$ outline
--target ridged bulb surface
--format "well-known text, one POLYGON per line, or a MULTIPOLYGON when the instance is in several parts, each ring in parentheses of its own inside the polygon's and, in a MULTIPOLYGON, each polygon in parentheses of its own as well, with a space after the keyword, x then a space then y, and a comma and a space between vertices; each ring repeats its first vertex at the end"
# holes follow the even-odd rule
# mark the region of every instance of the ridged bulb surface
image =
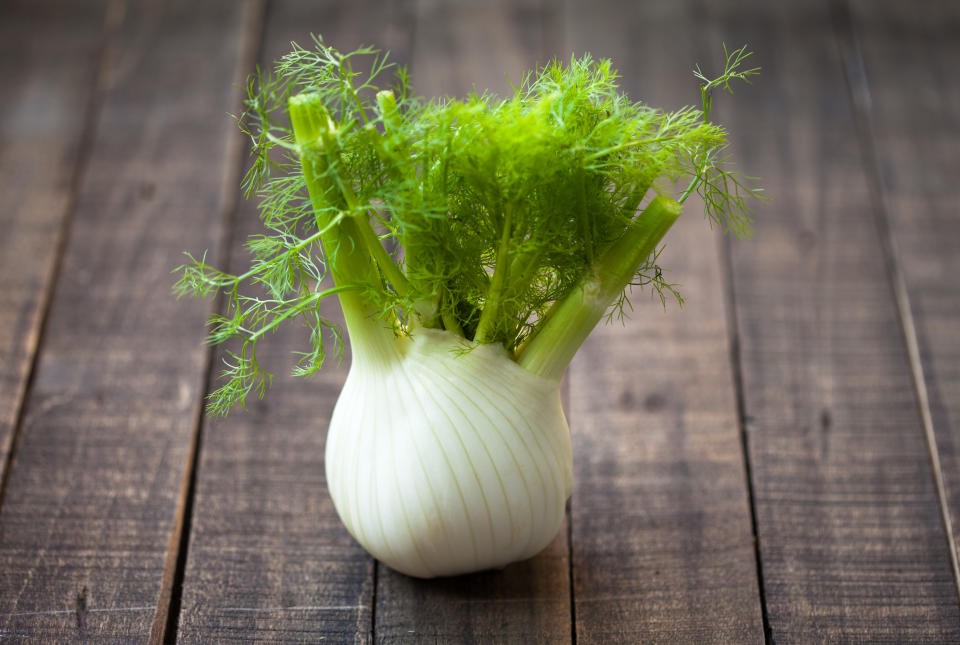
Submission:
POLYGON ((493 568, 534 556, 550 544, 560 528, 572 484, 572 462, 569 431, 561 405, 558 383, 533 375, 511 361, 500 346, 484 345, 465 352, 460 338, 448 332, 421 330, 398 346, 397 352, 363 352, 356 356, 330 422, 325 459, 328 487, 338 513, 353 537, 377 559, 407 575, 424 578, 461 574, 493 568))

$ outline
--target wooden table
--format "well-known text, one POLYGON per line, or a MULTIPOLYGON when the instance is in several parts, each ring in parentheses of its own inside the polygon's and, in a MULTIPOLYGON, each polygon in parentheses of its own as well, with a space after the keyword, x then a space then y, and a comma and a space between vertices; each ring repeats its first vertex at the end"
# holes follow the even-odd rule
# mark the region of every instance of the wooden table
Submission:
MULTIPOLYGON (((960 508, 960 5, 879 0, 587 2, 475 1, 8 0, 0 6, 0 583, 0 642, 357 642, 666 643, 960 642, 955 535, 960 508), (761 178, 772 201, 760 208, 752 241, 726 241, 691 212, 671 231, 663 261, 689 300, 683 311, 641 298, 632 321, 596 330, 567 373, 566 402, 575 453, 575 486, 565 527, 544 554, 501 571, 430 582, 406 578, 373 561, 344 531, 326 494, 322 460, 326 422, 348 366, 332 366, 310 381, 282 378, 265 400, 220 422, 204 418, 201 401, 216 378, 218 355, 202 343, 212 302, 174 300, 170 272, 187 249, 238 269, 246 260, 241 241, 257 228, 255 205, 238 200, 245 143, 226 114, 238 110, 241 79, 313 31, 341 49, 376 43, 409 67, 420 95, 463 95, 475 86, 504 93, 524 69, 584 50, 613 59, 631 96, 668 109, 699 101, 692 64, 716 71, 721 45, 749 43, 764 71, 754 85, 718 99, 718 118, 732 130, 739 167, 761 178)), ((283 371, 300 332, 279 336, 266 359, 283 371)))

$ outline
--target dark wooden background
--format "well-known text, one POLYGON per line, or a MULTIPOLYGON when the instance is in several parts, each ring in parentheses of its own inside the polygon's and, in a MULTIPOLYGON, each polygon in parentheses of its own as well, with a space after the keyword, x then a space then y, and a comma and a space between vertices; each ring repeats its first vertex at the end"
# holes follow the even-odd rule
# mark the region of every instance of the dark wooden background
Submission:
MULTIPOLYGON (((946 0, 662 1, 272 0, 6 0, 0 11, 0 642, 89 642, 666 643, 960 642, 955 533, 960 504, 960 4, 946 0), (211 302, 175 301, 169 287, 182 250, 202 251, 237 270, 246 260, 241 241, 257 228, 255 207, 237 198, 246 145, 226 114, 239 108, 239 85, 258 61, 266 64, 313 31, 341 49, 376 43, 409 67, 420 95, 463 95, 475 85, 503 93, 524 69, 573 52, 613 58, 632 97, 669 109, 699 101, 692 64, 716 73, 721 45, 749 43, 764 71, 754 85, 718 99, 718 118, 731 128, 741 169, 761 177, 772 200, 760 209, 751 242, 725 241, 692 211, 669 234, 664 262, 689 299, 683 311, 641 299, 630 323, 597 330, 568 372, 566 401, 575 452, 575 485, 565 529, 541 556, 496 572, 436 581, 407 579, 374 562, 344 532, 325 490, 322 460, 326 423, 347 366, 331 367, 309 382, 282 377, 266 400, 221 422, 205 419, 201 404, 216 375, 218 356, 202 343, 211 302)), ((268 359, 282 374, 301 332, 278 335, 268 359)))

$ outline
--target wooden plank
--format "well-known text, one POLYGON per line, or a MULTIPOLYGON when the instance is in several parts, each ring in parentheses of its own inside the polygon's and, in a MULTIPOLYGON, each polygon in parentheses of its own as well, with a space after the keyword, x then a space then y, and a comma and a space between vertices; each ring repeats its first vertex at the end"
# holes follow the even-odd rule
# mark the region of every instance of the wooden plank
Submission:
MULTIPOLYGON (((327 424, 348 370, 349 347, 340 366, 333 359, 311 380, 288 375, 296 359, 290 351, 307 347, 306 330, 289 328, 278 331, 258 352, 258 358, 278 377, 264 400, 251 403, 249 411, 237 410, 225 420, 205 420, 183 594, 179 641, 187 643, 235 642, 239 641, 333 643, 370 642, 373 624, 374 561, 346 532, 327 493, 323 462, 327 424)), ((326 42, 346 52, 364 43, 390 50, 393 61, 404 62, 411 32, 402 5, 355 1, 347 7, 334 1, 286 0, 270 4, 260 65, 265 69, 290 49, 291 40, 309 47, 311 32, 322 34, 326 42)), ((230 268, 240 272, 251 258, 242 245, 249 235, 263 231, 254 201, 242 202, 231 247, 230 268)), ((333 299, 323 303, 323 315, 343 323, 339 305, 333 299)))
POLYGON ((947 506, 953 537, 960 531, 960 289, 955 278, 960 272, 960 220, 957 216, 960 188, 956 180, 960 173, 960 70, 949 62, 960 60, 960 6, 952 2, 926 2, 922 11, 910 10, 898 3, 888 1, 867 5, 855 1, 852 6, 855 39, 848 63, 856 66, 849 75, 873 138, 871 150, 875 156, 884 205, 895 244, 895 254, 910 300, 900 305, 907 310, 908 333, 912 331, 915 355, 910 358, 923 370, 921 403, 926 407, 928 421, 936 437, 936 456, 940 462, 947 506))
MULTIPOLYGON (((701 202, 691 200, 667 238, 661 261, 688 300, 682 311, 674 302, 664 308, 646 292, 634 294, 635 312, 623 327, 615 323, 595 330, 571 365, 570 376, 575 482, 571 508, 574 597, 578 643, 695 642, 763 642, 763 631, 747 484, 728 340, 722 265, 716 237, 703 220, 701 202)), ((667 110, 699 102, 699 91, 690 71, 700 55, 695 5, 689 2, 653 2, 628 6, 613 0, 573 6, 568 21, 572 50, 610 58, 623 76, 622 87, 632 98, 667 110)))
POLYGON ((157 642, 165 620, 173 562, 167 549, 175 528, 181 482, 195 429, 208 352, 201 342, 206 305, 199 302, 176 302, 170 294, 170 270, 182 249, 198 242, 214 247, 222 224, 215 215, 224 204, 221 184, 227 159, 226 134, 233 126, 223 114, 234 95, 234 73, 243 44, 242 4, 228 1, 201 3, 182 1, 130 3, 110 53, 105 94, 88 165, 79 191, 71 234, 25 414, 0 517, 0 625, 4 639, 34 639, 41 642, 69 642, 91 638, 100 643, 143 641, 151 634, 157 642))
POLYGON ((410 68, 413 86, 421 95, 431 97, 453 96, 463 98, 473 90, 487 90, 501 97, 512 97, 511 83, 518 83, 522 74, 538 64, 543 65, 555 56, 563 56, 560 46, 562 13, 538 0, 495 0, 479 3, 468 0, 420 0, 417 4, 416 41, 410 68))
MULTIPOLYGON (((376 642, 381 643, 563 643, 571 640, 567 526, 563 526, 554 542, 536 558, 492 572, 427 581, 405 577, 378 563, 376 598, 376 642)), ((547 61, 558 39, 553 11, 536 2, 468 3, 419 3, 415 29, 416 39, 410 67, 415 92, 426 97, 449 95, 462 97, 474 89, 488 89, 504 97, 513 94, 506 76, 516 82, 523 72, 547 61)))
POLYGON ((84 147, 85 133, 89 131, 103 39, 106 1, 78 4, 57 0, 19 1, 0 5, 0 75, 4 80, 4 99, 0 104, 0 195, 4 195, 0 216, 0 351, 0 482, 5 481, 7 462, 55 277, 84 147))
POLYGON ((765 210, 754 242, 733 247, 732 266, 751 468, 767 610, 775 642, 960 642, 960 613, 907 354, 887 272, 870 193, 834 31, 829 0, 784 4, 730 1, 710 4, 705 18, 715 25, 708 41, 752 44, 764 74, 731 110, 720 105, 720 119, 729 123, 743 167, 762 170, 763 183, 774 201, 765 210))

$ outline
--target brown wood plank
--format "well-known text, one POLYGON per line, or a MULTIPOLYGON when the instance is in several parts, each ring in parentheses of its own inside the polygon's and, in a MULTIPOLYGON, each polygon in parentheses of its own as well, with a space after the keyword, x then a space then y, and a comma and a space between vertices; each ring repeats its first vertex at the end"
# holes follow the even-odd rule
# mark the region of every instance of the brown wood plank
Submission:
MULTIPOLYGON (((332 357, 319 374, 307 380, 288 375, 297 358, 290 351, 307 348, 306 329, 280 329, 258 352, 258 359, 278 377, 264 400, 252 402, 247 412, 238 409, 225 419, 205 419, 182 601, 179 641, 187 643, 236 642, 240 641, 352 643, 371 641, 373 611, 374 561, 346 532, 327 493, 323 462, 327 424, 348 370, 349 350, 340 366, 332 357)), ((391 59, 403 64, 409 46, 410 28, 402 3, 352 2, 347 6, 334 1, 286 0, 270 3, 260 65, 265 69, 290 49, 291 40, 309 47, 311 33, 320 33, 326 42, 346 52, 364 43, 391 50, 391 59)), ((240 272, 251 258, 242 245, 249 235, 263 231, 254 200, 241 203, 231 248, 229 267, 240 272)), ((332 299, 322 303, 323 316, 343 323, 339 305, 332 299)))
POLYGON ((707 40, 751 44, 765 72, 731 109, 720 104, 720 119, 729 123, 743 167, 759 170, 773 203, 766 209, 753 242, 732 247, 732 267, 750 458, 766 604, 775 642, 960 642, 960 613, 907 354, 879 237, 865 162, 859 147, 829 0, 784 4, 730 1, 709 4, 706 16, 714 27, 707 40))
POLYGON ((228 1, 201 3, 180 1, 119 4, 121 27, 109 53, 104 99, 74 215, 71 233, 25 413, 0 517, 0 625, 4 639, 33 639, 39 642, 71 642, 88 638, 103 643, 147 640, 153 624, 163 626, 170 580, 168 544, 174 531, 181 482, 195 429, 208 352, 201 342, 206 305, 199 302, 176 302, 170 294, 170 269, 178 260, 180 250, 199 242, 214 247, 222 224, 216 215, 224 202, 221 183, 227 161, 227 134, 233 126, 223 115, 235 95, 233 84, 242 44, 242 4, 228 1))
POLYGON ((852 2, 853 36, 850 64, 861 66, 866 75, 849 74, 870 131, 885 211, 895 243, 895 257, 909 295, 907 331, 914 333, 915 359, 923 371, 922 387, 930 425, 934 431, 953 537, 960 531, 960 288, 955 277, 960 274, 960 218, 957 214, 960 192, 960 71, 954 62, 960 60, 960 5, 954 2, 926 2, 922 11, 892 1, 873 3, 852 2))
MULTIPOLYGON (((535 558, 495 571, 428 581, 410 578, 379 564, 376 594, 376 643, 562 643, 571 641, 567 532, 565 524, 552 544, 535 558)), ((554 56, 558 37, 555 11, 534 1, 480 3, 418 3, 415 32, 416 38, 410 69, 415 92, 428 97, 449 95, 462 97, 474 89, 492 91, 503 97, 513 94, 506 76, 516 82, 524 72, 554 56)))
POLYGON ((417 1, 415 48, 410 68, 414 88, 421 95, 431 97, 453 96, 462 98, 475 89, 479 91, 487 90, 502 97, 512 97, 511 82, 518 83, 523 73, 530 70, 537 64, 545 64, 555 56, 566 56, 561 49, 562 13, 554 6, 539 0, 494 0, 482 3, 465 0, 442 2, 438 0, 417 1))
MULTIPOLYGON (((731 364, 718 233, 706 226, 699 201, 689 200, 682 217, 666 237, 662 263, 688 300, 681 310, 674 301, 664 308, 646 292, 634 294, 635 312, 623 327, 617 323, 597 328, 572 363, 570 377, 575 480, 571 509, 574 597, 578 643, 695 642, 747 643, 764 641, 747 483, 731 364)), ((610 58, 623 76, 621 86, 633 98, 667 110, 699 102, 699 91, 690 71, 700 57, 695 7, 691 2, 657 2, 632 5, 613 1, 574 5, 568 21, 572 50, 610 58)))
POLYGON ((90 126, 105 26, 106 0, 80 4, 57 0, 24 0, 0 4, 0 68, 4 99, 0 103, 0 195, 4 195, 0 213, 0 341, 0 482, 4 481, 8 458, 55 277, 82 156, 82 144, 90 126))

